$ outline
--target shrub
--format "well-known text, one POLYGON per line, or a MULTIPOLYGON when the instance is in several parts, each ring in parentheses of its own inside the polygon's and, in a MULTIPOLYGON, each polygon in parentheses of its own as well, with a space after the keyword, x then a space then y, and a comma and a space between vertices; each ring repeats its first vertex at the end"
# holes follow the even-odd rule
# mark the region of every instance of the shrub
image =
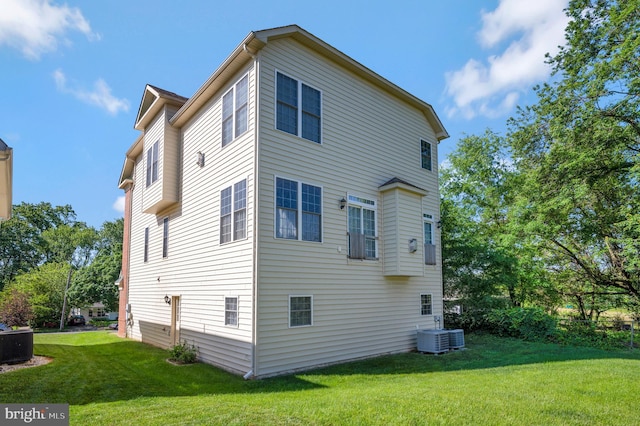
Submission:
POLYGON ((533 307, 531 308, 515 308, 496 310, 491 311, 487 316, 490 331, 501 336, 507 336, 521 338, 527 340, 547 340, 555 335, 557 324, 556 319, 539 308, 533 307))
POLYGON ((111 324, 118 321, 112 321, 105 317, 100 317, 96 318, 91 318, 89 321, 90 324, 97 327, 107 327, 111 324))
POLYGON ((9 326, 13 327, 26 326, 33 318, 33 313, 27 294, 14 287, 12 287, 4 290, 3 298, 0 302, 0 322, 7 324, 9 326))
POLYGON ((444 322, 447 329, 463 329, 469 332, 486 330, 490 327, 487 318, 488 310, 480 309, 469 309, 460 314, 454 313, 444 313, 444 322))
POLYGON ((558 330, 554 340, 558 343, 570 345, 593 347, 608 350, 628 347, 630 343, 630 331, 613 331, 599 330, 596 322, 581 320, 569 319, 563 322, 562 328, 558 330))
POLYGON ((196 362, 197 356, 197 347, 188 343, 185 341, 174 346, 170 350, 170 360, 180 363, 187 364, 196 362))

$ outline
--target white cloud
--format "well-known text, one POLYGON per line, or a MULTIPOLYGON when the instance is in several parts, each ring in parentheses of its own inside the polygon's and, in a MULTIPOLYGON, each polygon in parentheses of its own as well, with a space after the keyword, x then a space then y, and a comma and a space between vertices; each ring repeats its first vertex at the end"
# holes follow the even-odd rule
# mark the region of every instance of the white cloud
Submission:
POLYGON ((59 69, 52 74, 57 88, 60 92, 71 94, 82 102, 102 108, 112 115, 116 115, 120 111, 129 111, 129 101, 126 99, 121 99, 114 97, 111 93, 111 89, 103 79, 99 79, 95 82, 92 90, 87 90, 75 84, 70 85, 67 81, 66 75, 59 69))
POLYGON ((99 35, 93 32, 89 23, 78 8, 52 4, 50 0, 2 0, 2 11, 0 15, 0 45, 4 44, 21 51, 23 55, 32 60, 37 60, 44 53, 56 50, 59 43, 67 44, 71 42, 64 35, 69 31, 77 31, 83 33, 89 40, 100 39, 99 35))
POLYGON ((452 98, 454 105, 446 109, 448 116, 461 115, 469 119, 479 115, 495 117, 508 113, 516 104, 521 93, 529 90, 531 86, 547 78, 551 70, 545 62, 545 53, 556 54, 559 45, 564 44, 564 30, 569 20, 562 10, 567 4, 567 0, 537 0, 533 2, 523 2, 519 0, 500 0, 498 7, 493 12, 482 12, 483 25, 478 34, 480 46, 487 48, 496 48, 512 39, 506 48, 496 55, 488 56, 484 62, 471 58, 461 69, 445 73, 447 94, 452 98))
POLYGON ((121 214, 124 214, 125 202, 125 196, 119 196, 113 204, 112 206, 114 210, 115 210, 121 214))

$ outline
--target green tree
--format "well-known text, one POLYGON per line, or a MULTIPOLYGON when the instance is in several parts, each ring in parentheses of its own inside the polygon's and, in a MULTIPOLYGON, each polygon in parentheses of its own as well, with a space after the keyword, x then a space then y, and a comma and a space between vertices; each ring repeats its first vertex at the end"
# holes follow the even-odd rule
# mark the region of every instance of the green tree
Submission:
POLYGON ((588 300, 591 308, 583 310, 583 316, 589 316, 587 311, 598 312, 612 300, 620 300, 620 296, 640 301, 640 200, 639 196, 640 160, 640 0, 571 0, 566 14, 572 19, 566 30, 567 44, 548 62, 553 66, 554 81, 537 88, 538 100, 536 105, 519 111, 519 116, 511 120, 509 138, 516 167, 524 179, 513 209, 522 229, 544 259, 550 276, 560 294, 578 303, 588 300))
POLYGON ((123 219, 119 219, 112 222, 105 222, 98 233, 98 238, 95 247, 97 253, 90 264, 81 269, 74 275, 73 282, 69 290, 69 297, 74 306, 85 306, 99 302, 103 304, 108 311, 117 311, 119 293, 117 288, 114 284, 120 274, 122 257, 123 219))
POLYGON ((525 269, 533 264, 526 247, 514 232, 510 216, 510 209, 520 178, 509 159, 508 145, 505 139, 488 130, 483 136, 468 136, 459 141, 455 151, 449 157, 449 165, 442 170, 443 273, 445 290, 449 297, 461 298, 469 304, 491 308, 503 303, 505 295, 511 306, 520 306, 530 294, 531 277, 525 269))
MULTIPOLYGON (((14 281, 4 292, 16 290, 27 295, 29 300, 33 316, 33 325, 40 326, 49 323, 57 324, 60 320, 64 302, 64 292, 69 272, 70 266, 68 263, 55 263, 51 262, 44 264, 16 277, 14 281)), ((63 316, 66 318, 68 312, 63 316)))
POLYGON ((44 258, 45 262, 68 262, 76 268, 81 268, 89 264, 93 257, 98 240, 98 234, 94 228, 88 226, 82 222, 74 222, 70 224, 62 224, 56 227, 45 230, 41 234, 45 249, 44 254, 44 258))
POLYGON ((0 290, 16 276, 29 271, 44 262, 47 258, 47 242, 42 234, 56 227, 73 223, 75 219, 75 214, 70 205, 53 207, 50 203, 43 202, 38 204, 23 203, 13 206, 11 219, 0 223, 0 290))

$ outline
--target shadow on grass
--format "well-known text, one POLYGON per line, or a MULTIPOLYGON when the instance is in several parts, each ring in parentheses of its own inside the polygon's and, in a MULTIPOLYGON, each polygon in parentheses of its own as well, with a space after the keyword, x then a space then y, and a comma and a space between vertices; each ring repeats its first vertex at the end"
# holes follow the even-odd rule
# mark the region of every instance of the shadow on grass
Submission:
POLYGON ((640 350, 625 349, 608 351, 591 347, 569 346, 551 343, 523 341, 519 339, 498 337, 488 334, 471 334, 466 337, 466 348, 439 355, 424 354, 413 352, 358 361, 316 370, 306 373, 310 375, 406 374, 497 368, 511 366, 596 359, 631 359, 640 360, 640 350))
POLYGON ((639 351, 605 351, 589 348, 527 342, 484 335, 467 336, 467 349, 437 356, 409 353, 380 357, 314 370, 299 374, 255 381, 248 381, 219 369, 202 363, 178 366, 167 362, 168 351, 135 341, 121 339, 109 332, 91 332, 60 336, 37 336, 34 354, 50 357, 55 360, 47 365, 0 375, 0 400, 4 403, 68 403, 72 405, 128 400, 145 397, 172 397, 226 394, 288 392, 324 388, 316 382, 318 377, 354 375, 366 376, 408 374, 494 368, 517 365, 591 359, 614 358, 640 359, 639 351))

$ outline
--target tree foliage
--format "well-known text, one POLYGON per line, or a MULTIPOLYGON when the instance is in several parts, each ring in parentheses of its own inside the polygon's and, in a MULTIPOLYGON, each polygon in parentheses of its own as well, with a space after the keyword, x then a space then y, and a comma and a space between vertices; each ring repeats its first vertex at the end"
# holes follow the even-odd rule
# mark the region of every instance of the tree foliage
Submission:
POLYGON ((74 275, 73 282, 69 290, 70 301, 76 306, 86 306, 99 302, 103 304, 106 310, 111 311, 117 310, 119 294, 118 290, 114 283, 120 275, 122 256, 123 219, 119 219, 112 222, 105 222, 98 233, 98 237, 95 247, 97 253, 90 264, 80 270, 74 275))
POLYGON ((566 12, 571 19, 566 31, 567 44, 549 62, 553 67, 555 81, 538 88, 538 104, 520 111, 519 117, 511 120, 510 139, 516 166, 525 178, 517 204, 519 223, 544 257, 559 292, 580 304, 588 303, 595 312, 601 309, 597 305, 621 295, 640 301, 640 200, 639 196, 640 112, 640 1, 573 0, 566 12))
POLYGON ((472 297, 508 295, 513 305, 530 300, 547 308, 556 307, 563 301, 574 304, 585 318, 597 318, 604 310, 623 306, 637 313, 640 302, 640 0, 571 0, 566 12, 571 19, 566 29, 566 43, 554 57, 547 57, 554 74, 551 82, 536 88, 538 99, 535 105, 519 110, 517 116, 509 121, 509 133, 503 138, 492 133, 464 138, 450 158, 450 167, 443 172, 443 270, 446 288, 472 297))
POLYGON ((12 217, 8 220, 0 223, 0 290, 18 275, 29 271, 52 257, 46 235, 59 226, 69 225, 75 222, 75 213, 69 205, 53 207, 50 203, 42 202, 37 204, 23 203, 13 206, 12 217))
MULTIPOLYGON (((48 323, 57 324, 60 320, 62 312, 65 288, 70 268, 69 263, 59 263, 49 262, 31 270, 27 273, 17 276, 14 281, 7 290, 14 289, 28 296, 33 316, 32 325, 38 326, 42 326, 48 323)), ((63 316, 66 318, 68 312, 63 316)))
POLYGON ((533 275, 528 272, 535 263, 531 257, 527 246, 520 240, 513 227, 510 210, 521 178, 509 160, 508 144, 505 139, 488 130, 483 136, 469 136, 462 139, 455 150, 449 157, 449 165, 442 170, 443 274, 447 297, 459 299, 464 303, 474 306, 495 307, 506 302, 501 297, 507 295, 509 306, 519 306, 528 299, 533 275))
POLYGON ((122 252, 123 220, 105 222, 99 232, 76 219, 72 206, 56 206, 43 202, 36 204, 24 203, 14 206, 12 218, 0 224, 0 316, 11 322, 30 322, 38 326, 47 323, 57 323, 61 317, 66 293, 70 298, 65 310, 70 306, 83 307, 98 302, 103 302, 108 310, 116 310, 118 301, 118 292, 114 283, 120 272, 122 252), (72 286, 67 292, 66 284, 71 267, 74 274, 72 286))
POLYGON ((76 268, 81 268, 90 263, 95 252, 95 248, 97 244, 98 235, 94 228, 88 226, 82 222, 76 222, 69 224, 62 224, 54 228, 50 228, 41 233, 46 249, 44 253, 45 262, 67 262, 71 264, 76 268))

